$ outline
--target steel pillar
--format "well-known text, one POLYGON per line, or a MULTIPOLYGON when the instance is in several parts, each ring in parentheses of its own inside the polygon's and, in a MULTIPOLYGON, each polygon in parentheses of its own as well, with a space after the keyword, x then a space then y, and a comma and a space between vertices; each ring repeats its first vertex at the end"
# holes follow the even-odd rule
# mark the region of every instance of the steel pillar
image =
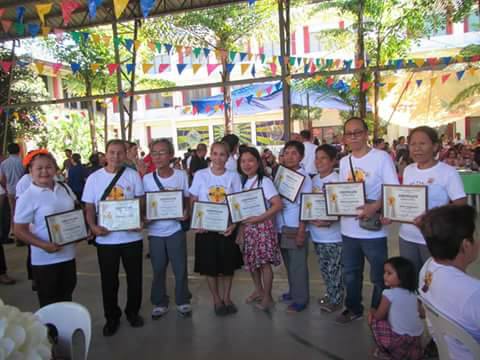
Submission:
POLYGON ((291 126, 291 110, 290 87, 291 76, 290 75, 290 66, 287 60, 290 56, 290 0, 278 0, 279 31, 280 39, 280 52, 283 59, 281 66, 282 93, 283 103, 284 137, 286 141, 290 138, 291 126))

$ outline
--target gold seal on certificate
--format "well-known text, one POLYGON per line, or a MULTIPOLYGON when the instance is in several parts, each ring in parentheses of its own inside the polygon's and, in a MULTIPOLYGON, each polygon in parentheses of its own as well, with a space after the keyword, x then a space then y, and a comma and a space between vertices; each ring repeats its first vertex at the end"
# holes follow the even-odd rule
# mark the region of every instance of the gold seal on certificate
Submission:
POLYGON ((388 185, 384 184, 382 197, 383 201, 382 211, 384 217, 396 222, 413 223, 416 218, 426 212, 428 208, 428 191, 426 186, 420 185, 388 185))
POLYGON ((317 220, 326 221, 337 221, 339 217, 335 216, 328 216, 326 210, 325 197, 324 193, 302 193, 301 195, 300 210, 300 221, 313 221, 317 220))
POLYGON ((228 206, 222 203, 202 202, 194 202, 192 213, 191 224, 191 228, 194 229, 206 230, 216 232, 225 232, 228 226, 229 214, 228 206))
POLYGON ((98 224, 110 231, 121 231, 137 229, 141 228, 140 209, 140 199, 131 199, 129 200, 108 200, 99 202, 99 213, 98 224))
POLYGON ((297 172, 280 165, 277 172, 274 180, 274 184, 278 191, 281 196, 291 202, 295 202, 303 184, 305 176, 297 172))
POLYGON ((365 205, 365 188, 363 182, 342 182, 340 183, 331 183, 325 184, 325 197, 327 214, 331 216, 358 216, 358 208, 365 205))
POLYGON ((242 221, 250 217, 259 216, 266 212, 266 208, 263 190, 262 188, 257 188, 259 189, 254 189, 227 195, 227 200, 232 220, 232 223, 237 223, 242 221))
POLYGON ((146 216, 147 220, 177 220, 183 218, 183 190, 165 190, 167 191, 153 192, 146 192, 146 216))
POLYGON ((61 246, 86 239, 88 235, 87 228, 83 212, 84 211, 80 209, 73 210, 54 214, 45 217, 50 240, 51 242, 61 246))

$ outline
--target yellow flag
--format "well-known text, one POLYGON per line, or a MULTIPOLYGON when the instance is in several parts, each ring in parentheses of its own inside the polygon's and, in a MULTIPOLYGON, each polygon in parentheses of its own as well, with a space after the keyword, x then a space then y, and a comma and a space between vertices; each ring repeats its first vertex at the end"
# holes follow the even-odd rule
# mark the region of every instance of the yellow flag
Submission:
POLYGON ((218 112, 220 108, 219 105, 214 105, 214 109, 215 113, 217 110, 218 112))
POLYGON ((316 81, 320 81, 322 77, 322 76, 318 74, 314 76, 314 80, 316 81))
POLYGON ((251 64, 240 64, 241 66, 241 73, 242 75, 249 69, 250 65, 251 64))
POLYGON ((142 64, 143 73, 145 74, 149 72, 149 71, 153 66, 153 64, 142 64))
POLYGON ((196 74, 201 67, 203 65, 199 64, 192 64, 193 74, 196 74))
POLYGON ((277 61, 277 56, 272 56, 272 63, 276 63, 277 61))
POLYGON ((254 55, 252 53, 248 53, 247 57, 249 62, 250 61, 251 61, 254 55))
POLYGON ((51 28, 49 27, 43 27, 41 28, 42 34, 45 38, 46 37, 49 35, 51 28))
POLYGON ((118 19, 124 11, 128 4, 129 0, 113 0, 114 6, 115 17, 118 19))
POLYGON ((156 49, 155 43, 151 42, 150 43, 149 41, 148 46, 150 49, 150 50, 155 51, 156 49))
POLYGON ((215 55, 217 59, 221 59, 222 55, 222 50, 218 50, 218 49, 214 51, 215 55))
POLYGON ((45 22, 45 15, 49 13, 51 11, 53 3, 47 3, 45 4, 39 4, 35 5, 36 7, 37 12, 41 22, 44 26, 45 22))
POLYGON ((38 73, 41 74, 43 73, 44 69, 44 64, 39 62, 35 62, 35 65, 38 73))
POLYGON ((424 59, 415 59, 414 61, 417 67, 422 67, 424 64, 425 63, 424 59))
POLYGON ((387 87, 387 91, 389 91, 397 84, 394 82, 390 82, 392 83, 387 83, 386 89, 387 87))
POLYGON ((99 68, 99 64, 91 64, 91 70, 92 72, 96 72, 99 68))
POLYGON ((262 91, 260 90, 256 92, 256 97, 261 97, 262 95, 262 91))
POLYGON ((430 82, 431 86, 434 86, 438 78, 439 77, 434 77, 430 79, 430 82))
POLYGON ((110 42, 112 37, 107 35, 105 35, 103 36, 103 40, 105 44, 106 45, 110 45, 110 42))
POLYGON ((175 46, 176 52, 180 54, 182 52, 183 48, 183 46, 175 46))
POLYGON ((475 73, 477 69, 472 67, 473 68, 471 68, 467 70, 469 75, 474 76, 475 76, 475 73))
POLYGON ((141 45, 141 41, 140 40, 136 40, 135 42, 134 40, 134 49, 137 50, 138 50, 141 45))
POLYGON ((455 57, 455 61, 458 62, 462 62, 464 61, 464 57, 459 55, 455 57))
POLYGON ((97 44, 100 42, 100 35, 96 34, 92 34, 91 37, 92 35, 92 41, 97 44))

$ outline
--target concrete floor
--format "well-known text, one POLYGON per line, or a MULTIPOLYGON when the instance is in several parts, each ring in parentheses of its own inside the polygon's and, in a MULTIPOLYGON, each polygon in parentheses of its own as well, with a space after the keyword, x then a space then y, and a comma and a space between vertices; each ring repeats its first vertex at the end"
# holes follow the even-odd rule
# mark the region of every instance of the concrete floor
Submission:
MULTIPOLYGON (((149 299, 151 276, 151 266, 148 259, 144 259, 144 292, 142 314, 147 322, 143 328, 131 328, 123 317, 119 333, 110 338, 102 337, 102 328, 104 323, 98 267, 95 248, 86 244, 78 244, 77 255, 78 281, 73 300, 85 305, 92 315, 93 331, 89 359, 136 359, 156 359, 168 357, 180 360, 187 359, 216 359, 243 360, 251 355, 252 359, 370 359, 373 341, 365 319, 346 325, 336 324, 334 314, 323 314, 315 303, 323 292, 323 285, 316 262, 316 256, 312 251, 309 257, 311 280, 311 304, 306 311, 298 314, 287 314, 283 304, 277 304, 271 314, 260 312, 244 301, 252 289, 249 274, 239 270, 234 281, 232 296, 240 310, 236 315, 219 319, 214 314, 206 281, 192 272, 193 266, 193 237, 189 235, 189 248, 190 289, 193 295, 193 316, 186 319, 179 317, 173 309, 162 319, 153 322, 150 317, 151 305, 149 299)), ((38 307, 36 294, 31 291, 31 284, 27 279, 25 269, 26 248, 12 245, 5 245, 9 274, 19 280, 15 286, 0 286, 0 297, 4 302, 18 307, 23 311, 36 311, 38 307)), ((275 272, 274 295, 276 299, 287 287, 286 275, 282 265, 275 272)), ((391 256, 398 254, 396 227, 392 227, 389 239, 389 252, 391 256)), ((369 304, 371 290, 367 265, 364 288, 364 303, 369 304)), ((125 279, 122 273, 119 295, 121 308, 125 303, 125 279)), ((480 261, 472 269, 475 276, 480 277, 480 261)), ((169 292, 173 295, 173 276, 169 273, 169 292)))

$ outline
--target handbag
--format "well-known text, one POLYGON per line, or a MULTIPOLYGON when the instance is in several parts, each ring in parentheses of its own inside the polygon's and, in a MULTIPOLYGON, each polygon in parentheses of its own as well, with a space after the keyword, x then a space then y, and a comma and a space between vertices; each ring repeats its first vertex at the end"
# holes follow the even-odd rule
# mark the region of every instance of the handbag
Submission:
MULTIPOLYGON (((381 230, 382 226, 381 220, 381 213, 382 212, 378 211, 370 217, 365 219, 360 219, 359 222, 359 226, 364 229, 366 230, 373 231, 377 231, 381 230)), ((352 157, 350 154, 349 159, 350 168, 352 176, 354 182, 356 182, 356 178, 355 173, 352 162, 352 157)), ((374 200, 368 200, 367 198, 366 203, 373 203, 376 201, 374 200)))
POLYGON ((283 225, 281 229, 280 240, 280 247, 283 249, 298 249, 298 247, 296 242, 296 238, 299 228, 297 227, 292 227, 283 225))
MULTIPOLYGON (((153 177, 156 184, 160 191, 164 191, 165 189, 165 188, 160 181, 157 175, 156 171, 153 172, 153 177)), ((190 230, 190 221, 186 220, 182 221, 180 221, 180 223, 182 231, 186 232, 190 230)))

